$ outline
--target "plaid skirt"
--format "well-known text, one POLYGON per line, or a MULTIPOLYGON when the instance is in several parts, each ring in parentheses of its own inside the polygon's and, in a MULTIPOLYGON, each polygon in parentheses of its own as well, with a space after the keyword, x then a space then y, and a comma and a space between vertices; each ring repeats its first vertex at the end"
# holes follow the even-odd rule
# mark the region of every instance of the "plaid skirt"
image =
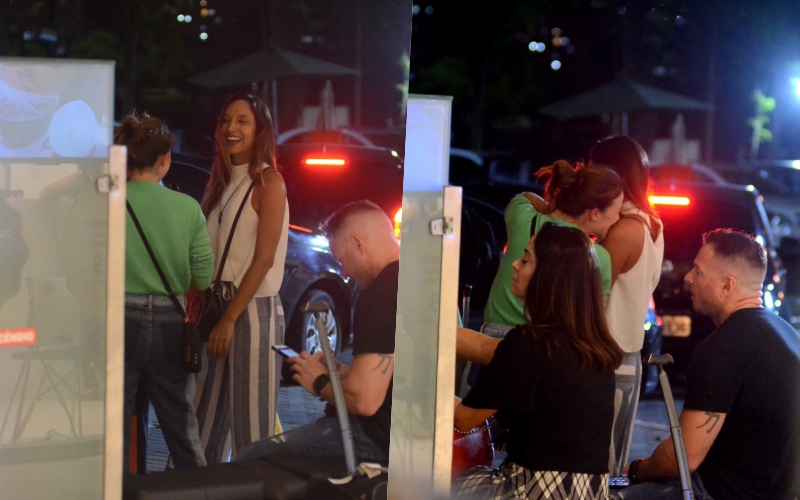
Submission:
POLYGON ((452 486, 452 498, 465 499, 528 500, 605 500, 609 498, 608 474, 592 474, 551 471, 532 471, 509 460, 505 460, 497 471, 486 467, 475 467, 454 482, 452 486))

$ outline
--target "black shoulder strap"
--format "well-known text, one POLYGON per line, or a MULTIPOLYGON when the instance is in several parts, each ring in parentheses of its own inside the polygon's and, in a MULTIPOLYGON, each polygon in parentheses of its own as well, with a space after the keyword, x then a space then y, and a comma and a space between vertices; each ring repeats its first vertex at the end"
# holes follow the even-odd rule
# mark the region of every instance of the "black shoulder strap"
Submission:
POLYGON ((189 321, 186 311, 171 288, 162 269, 158 263, 154 253, 133 210, 129 202, 126 200, 127 209, 136 228, 163 283, 171 299, 183 317, 185 322, 189 321))
POLYGON ((214 283, 219 283, 226 261, 232 241, 233 236, 239 219, 248 198, 255 185, 255 181, 252 181, 250 186, 245 194, 234 219, 220 263, 216 278, 214 279, 214 283))

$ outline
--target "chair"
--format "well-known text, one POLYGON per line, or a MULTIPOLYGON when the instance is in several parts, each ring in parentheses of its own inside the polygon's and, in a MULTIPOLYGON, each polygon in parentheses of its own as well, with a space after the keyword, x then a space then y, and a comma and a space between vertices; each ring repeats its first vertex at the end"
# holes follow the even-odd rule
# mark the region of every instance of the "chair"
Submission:
POLYGON ((103 388, 103 377, 99 367, 75 341, 79 321, 77 301, 67 290, 64 278, 37 279, 29 277, 27 281, 29 300, 28 324, 37 328, 37 343, 11 355, 13 359, 23 360, 0 430, 1 441, 9 422, 15 403, 16 409, 12 433, 12 444, 18 441, 28 424, 38 401, 49 391, 53 392, 69 422, 71 438, 83 437, 82 413, 83 379, 86 371, 95 378, 102 394, 103 388), (32 367, 41 364, 42 371, 32 395, 28 396, 32 367), (62 346, 49 348, 48 344, 62 346))

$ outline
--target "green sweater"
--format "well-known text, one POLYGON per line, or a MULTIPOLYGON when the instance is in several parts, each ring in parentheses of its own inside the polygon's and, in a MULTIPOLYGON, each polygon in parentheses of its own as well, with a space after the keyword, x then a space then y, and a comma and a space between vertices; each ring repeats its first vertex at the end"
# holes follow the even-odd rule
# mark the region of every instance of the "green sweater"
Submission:
MULTIPOLYGON (((563 226, 578 227, 564 220, 548 216, 537 212, 531 203, 522 193, 512 199, 505 211, 505 218, 508 237, 507 249, 492 285, 484 315, 484 322, 498 323, 514 326, 520 325, 525 323, 523 302, 511 294, 511 279, 514 273, 512 263, 522 257, 525 247, 530 239, 531 222, 536 219, 534 235, 546 222, 553 222, 563 226)), ((611 285, 611 265, 610 256, 605 248, 595 244, 602 281, 603 300, 606 301, 610 293, 611 285)))
MULTIPOLYGON (((157 183, 145 181, 132 181, 127 184, 127 198, 173 291, 179 295, 187 292, 191 283, 199 290, 207 288, 212 278, 214 259, 204 217, 198 203, 191 197, 171 190, 157 183)), ((148 295, 168 295, 129 213, 126 217, 126 273, 125 290, 127 294, 148 295)))

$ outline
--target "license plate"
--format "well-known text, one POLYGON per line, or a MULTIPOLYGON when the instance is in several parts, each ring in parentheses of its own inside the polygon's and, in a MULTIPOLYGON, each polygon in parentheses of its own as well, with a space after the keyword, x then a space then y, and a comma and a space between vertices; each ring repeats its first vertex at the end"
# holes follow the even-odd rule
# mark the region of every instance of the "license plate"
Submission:
POLYGON ((666 337, 673 337, 684 338, 690 336, 691 330, 691 317, 687 315, 662 315, 661 317, 663 322, 662 335, 666 337))

